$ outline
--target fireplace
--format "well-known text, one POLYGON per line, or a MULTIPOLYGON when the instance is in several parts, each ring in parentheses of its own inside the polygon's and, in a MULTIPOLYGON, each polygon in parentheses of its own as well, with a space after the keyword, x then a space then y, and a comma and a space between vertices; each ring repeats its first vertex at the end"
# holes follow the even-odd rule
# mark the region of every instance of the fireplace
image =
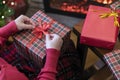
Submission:
POLYGON ((88 8, 90 4, 94 5, 105 6, 112 3, 112 1, 115 1, 113 0, 43 0, 44 4, 45 13, 46 12, 48 12, 60 14, 71 16, 83 18, 85 18, 88 8))

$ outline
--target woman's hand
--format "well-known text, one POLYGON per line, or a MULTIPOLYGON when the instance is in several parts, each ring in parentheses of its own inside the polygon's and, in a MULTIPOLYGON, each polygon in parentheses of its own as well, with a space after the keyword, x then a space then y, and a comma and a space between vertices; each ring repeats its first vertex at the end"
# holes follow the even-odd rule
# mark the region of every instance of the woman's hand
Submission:
POLYGON ((50 48, 55 49, 59 51, 60 50, 63 43, 63 41, 61 37, 59 35, 55 34, 46 34, 46 48, 49 49, 50 48))
POLYGON ((16 25, 18 30, 29 29, 33 29, 35 26, 31 19, 24 15, 22 15, 17 18, 15 20, 16 25))

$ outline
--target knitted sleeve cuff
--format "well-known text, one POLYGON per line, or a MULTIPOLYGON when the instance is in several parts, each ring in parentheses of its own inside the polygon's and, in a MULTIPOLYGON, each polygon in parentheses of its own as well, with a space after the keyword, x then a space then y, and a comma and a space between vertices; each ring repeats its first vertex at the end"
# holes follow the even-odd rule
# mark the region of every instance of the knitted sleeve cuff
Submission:
POLYGON ((47 49, 46 52, 47 53, 46 57, 46 61, 44 67, 45 68, 49 68, 47 67, 52 68, 55 70, 56 70, 56 65, 57 67, 58 60, 60 53, 61 52, 55 49, 47 49))
POLYGON ((0 36, 6 38, 18 31, 18 30, 14 21, 11 21, 11 22, 1 28, 0 29, 0 36))

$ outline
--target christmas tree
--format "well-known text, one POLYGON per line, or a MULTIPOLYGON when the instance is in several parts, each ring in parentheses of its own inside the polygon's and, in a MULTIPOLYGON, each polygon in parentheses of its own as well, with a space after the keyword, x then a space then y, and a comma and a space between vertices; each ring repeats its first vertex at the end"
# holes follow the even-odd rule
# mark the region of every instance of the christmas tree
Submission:
POLYGON ((8 1, 2 0, 0 0, 0 27, 4 26, 7 22, 6 23, 6 19, 13 15, 14 14, 14 10, 7 5, 7 3, 9 0, 8 1))

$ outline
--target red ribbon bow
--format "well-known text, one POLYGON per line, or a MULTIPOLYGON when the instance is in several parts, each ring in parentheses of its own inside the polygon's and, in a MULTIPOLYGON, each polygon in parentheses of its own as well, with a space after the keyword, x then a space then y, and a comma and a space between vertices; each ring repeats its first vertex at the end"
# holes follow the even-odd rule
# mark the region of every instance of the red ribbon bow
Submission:
POLYGON ((48 34, 47 30, 52 26, 50 25, 54 22, 52 20, 50 23, 44 22, 43 24, 40 18, 38 21, 38 26, 36 26, 32 32, 35 36, 33 39, 32 37, 32 41, 31 39, 27 46, 30 46, 37 38, 41 39, 43 34, 45 35, 48 34))
POLYGON ((32 32, 36 37, 41 39, 43 34, 45 35, 48 34, 47 30, 51 27, 51 23, 49 23, 49 24, 45 22, 43 23, 42 24, 41 20, 39 20, 39 25, 38 26, 34 28, 33 32, 32 32))

